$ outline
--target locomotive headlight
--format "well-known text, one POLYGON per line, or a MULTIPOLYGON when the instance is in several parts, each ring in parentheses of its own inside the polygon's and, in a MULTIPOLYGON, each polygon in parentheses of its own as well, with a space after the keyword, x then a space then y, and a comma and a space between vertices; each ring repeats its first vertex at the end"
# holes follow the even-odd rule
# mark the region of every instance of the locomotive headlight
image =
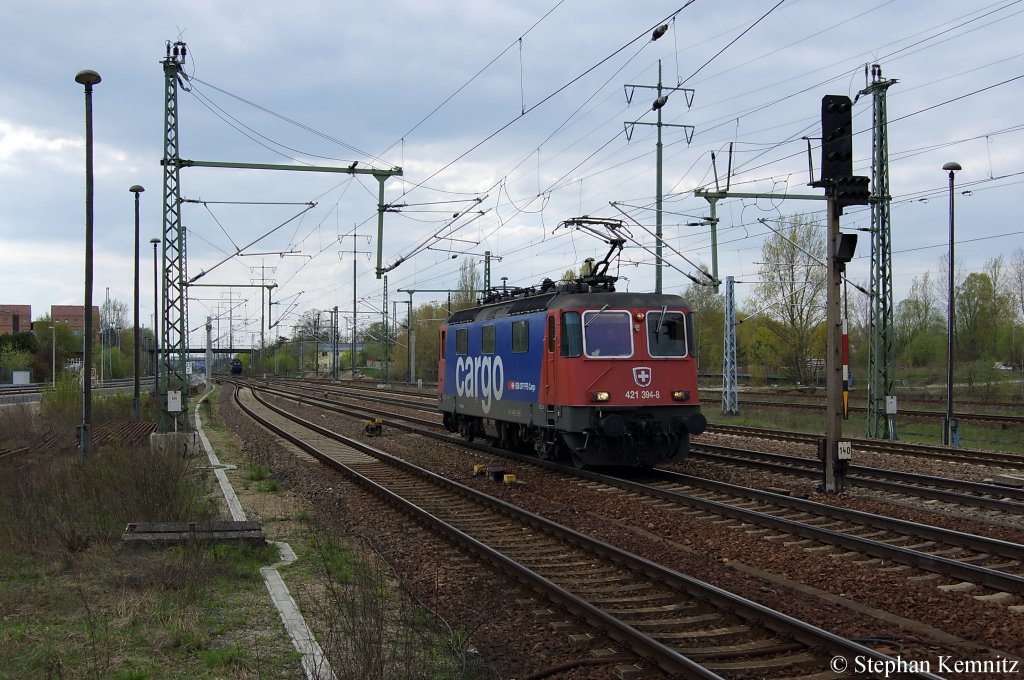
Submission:
POLYGON ((605 402, 609 401, 610 397, 610 393, 606 391, 593 391, 591 394, 591 398, 593 402, 605 402))
POLYGON ((690 398, 690 390, 674 390, 672 393, 672 399, 676 401, 688 401, 690 398))

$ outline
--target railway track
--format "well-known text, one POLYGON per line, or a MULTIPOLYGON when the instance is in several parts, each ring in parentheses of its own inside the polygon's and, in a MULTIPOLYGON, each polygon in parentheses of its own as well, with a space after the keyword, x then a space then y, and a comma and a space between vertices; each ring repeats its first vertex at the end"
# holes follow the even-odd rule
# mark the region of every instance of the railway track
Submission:
MULTIPOLYGON (((44 390, 50 387, 50 384, 37 383, 28 385, 0 385, 0 406, 17 404, 38 401, 44 390)), ((113 393, 117 391, 133 389, 134 379, 109 379, 102 382, 98 381, 93 381, 93 389, 100 393, 113 393)), ((140 384, 143 389, 148 390, 152 388, 152 378, 141 378, 140 384)))
POLYGON ((269 404, 244 387, 235 392, 238 407, 265 426, 417 518, 421 522, 554 601, 565 610, 665 671, 682 677, 717 678, 743 671, 762 677, 824 677, 832 657, 872 659, 883 665, 896 660, 865 646, 833 634, 601 542, 475 490, 422 469, 355 440, 345 438, 269 404))
MULTIPOLYGON (((989 422, 1017 426, 1024 425, 1024 416, 998 413, 958 412, 955 416, 962 421, 989 422)), ((825 404, 820 403, 755 400, 744 398, 743 405, 750 406, 804 410, 825 411, 825 404)), ((904 409, 899 412, 901 418, 944 419, 946 415, 944 411, 932 411, 917 409, 904 409)), ((867 409, 863 407, 849 406, 850 413, 865 413, 867 409)))
MULTIPOLYGON (((850 465, 844 478, 848 485, 871 489, 898 496, 915 496, 952 504, 985 509, 1013 516, 1024 514, 1024 489, 939 477, 915 474, 862 466, 850 465)), ((821 479, 821 464, 813 459, 701 443, 691 446, 692 456, 720 463, 758 468, 811 479, 821 479)))
MULTIPOLYGON (((861 466, 849 466, 846 476, 846 484, 880 492, 897 502, 909 496, 961 506, 991 511, 993 522, 1019 521, 1019 515, 1024 514, 1024 489, 861 466)), ((417 409, 432 413, 437 410, 420 400, 400 399, 379 396, 370 391, 358 397, 346 390, 328 390, 294 386, 301 394, 282 389, 276 391, 282 397, 296 399, 361 418, 381 416, 389 418, 397 425, 397 420, 437 429, 440 425, 437 421, 396 414, 383 409, 362 405, 345 407, 337 401, 347 396, 357 399, 371 399, 378 403, 417 409)), ((821 479, 821 463, 814 459, 692 442, 691 456, 725 464, 756 468, 811 479, 821 479)), ((421 433, 451 442, 448 433, 421 433)))
POLYGON ((859 511, 663 470, 657 470, 644 477, 641 484, 597 474, 591 479, 629 491, 637 491, 684 506, 694 507, 711 514, 736 520, 729 528, 750 532, 753 526, 763 527, 765 540, 786 541, 809 550, 821 551, 825 545, 834 556, 866 563, 871 562, 890 570, 908 571, 907 577, 921 579, 922 572, 944 577, 948 581, 939 588, 973 593, 978 599, 1004 603, 1016 607, 1024 593, 1024 545, 859 511))
MULTIPOLYGON (((649 471, 641 482, 539 461, 534 458, 477 445, 472 448, 561 472, 572 478, 581 478, 619 489, 735 520, 735 528, 762 527, 771 533, 765 539, 804 543, 812 541, 841 557, 901 566, 887 568, 914 569, 907 578, 927 578, 922 572, 947 579, 940 587, 969 593, 981 599, 989 599, 1015 607, 1024 593, 1024 546, 881 515, 851 510, 784 495, 661 470, 649 471)), ((420 429, 437 427, 435 422, 402 415, 402 421, 413 425, 390 424, 451 443, 458 443, 449 435, 420 429)), ((338 413, 339 407, 315 398, 313 403, 338 413)), ((340 409, 349 415, 363 418, 364 412, 340 409)), ((275 395, 295 399, 286 392, 272 390, 275 395)))
MULTIPOLYGON (((967 449, 956 449, 948 447, 906 443, 899 441, 843 437, 851 442, 855 451, 859 451, 927 458, 972 464, 995 465, 1008 468, 1024 469, 1024 454, 967 449)), ((821 436, 813 434, 753 427, 722 425, 708 425, 708 433, 760 438, 794 442, 816 445, 821 436)))

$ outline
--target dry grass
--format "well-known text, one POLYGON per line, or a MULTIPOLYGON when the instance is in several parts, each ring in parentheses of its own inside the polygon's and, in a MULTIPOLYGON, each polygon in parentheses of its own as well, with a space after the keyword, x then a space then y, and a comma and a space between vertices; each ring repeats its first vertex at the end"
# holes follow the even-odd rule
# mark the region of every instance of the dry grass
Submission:
POLYGON ((292 678, 302 671, 266 593, 258 568, 278 559, 274 549, 192 543, 158 551, 124 546, 119 539, 128 522, 203 520, 220 512, 212 500, 211 474, 202 468, 206 459, 154 453, 147 448, 110 447, 81 460, 71 451, 38 450, 28 456, 32 463, 9 464, 0 469, 0 627, 0 678, 113 678, 123 680, 151 678, 292 678))

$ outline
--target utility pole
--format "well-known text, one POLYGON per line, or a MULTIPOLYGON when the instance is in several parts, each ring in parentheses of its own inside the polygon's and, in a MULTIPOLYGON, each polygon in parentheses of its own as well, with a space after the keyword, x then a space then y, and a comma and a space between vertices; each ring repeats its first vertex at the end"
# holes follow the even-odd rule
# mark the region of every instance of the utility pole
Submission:
POLYGON ((387 308, 388 296, 388 280, 387 275, 383 275, 382 310, 383 336, 383 358, 382 369, 383 379, 382 381, 385 385, 388 381, 389 369, 389 334, 387 308))
MULTIPOLYGON (((655 293, 662 293, 663 241, 663 156, 662 127, 684 128, 688 145, 692 139, 694 127, 689 125, 680 125, 663 123, 661 110, 667 102, 668 96, 665 91, 671 92, 680 91, 684 92, 688 109, 692 104, 694 90, 689 88, 675 87, 665 87, 662 82, 662 64, 660 59, 658 65, 659 71, 658 84, 654 86, 625 84, 627 103, 631 103, 634 88, 656 89, 657 96, 650 109, 657 112, 657 121, 653 123, 634 121, 625 123, 628 140, 632 135, 632 125, 653 125, 657 127, 656 159, 656 248, 655 293)), ((654 40, 660 36, 656 30, 654 40)))
POLYGON ((212 388, 213 356, 212 338, 211 336, 213 327, 211 317, 207 316, 206 325, 206 345, 205 360, 206 388, 208 392, 212 388))
POLYGON ((384 202, 384 183, 390 177, 403 175, 401 168, 357 168, 358 160, 345 167, 243 163, 184 159, 179 156, 178 93, 179 80, 185 88, 189 77, 184 67, 187 53, 186 43, 179 41, 172 43, 166 43, 166 58, 162 61, 164 76, 164 153, 161 163, 164 170, 163 215, 164 293, 163 297, 164 357, 167 367, 167 398, 162 402, 159 432, 188 430, 188 392, 180 387, 188 384, 185 369, 187 342, 187 278, 185 250, 185 233, 181 221, 180 168, 187 167, 243 169, 373 175, 378 181, 378 279, 381 274, 383 216, 387 207, 384 202), (176 387, 181 391, 175 395, 174 411, 170 410, 170 393, 176 387))
POLYGON ((415 371, 415 331, 412 316, 413 306, 412 293, 410 290, 408 304, 407 332, 409 375, 409 383, 412 384, 416 382, 415 371))
POLYGON ((338 354, 337 350, 338 336, 338 328, 337 324, 338 314, 338 307, 336 304, 330 312, 331 318, 331 327, 330 331, 331 343, 331 375, 333 380, 337 382, 338 374, 338 354))
POLYGON ((163 165, 162 304, 163 308, 161 317, 165 382, 160 389, 167 389, 161 398, 160 432, 185 431, 189 430, 187 378, 185 366, 188 329, 185 281, 187 277, 185 250, 185 235, 181 223, 180 169, 178 112, 178 79, 185 77, 184 65, 187 57, 187 47, 184 42, 166 43, 166 58, 162 61, 164 76, 164 141, 163 165))
POLYGON ((262 373, 265 369, 264 355, 266 322, 264 313, 266 309, 265 290, 268 285, 277 285, 267 283, 267 271, 276 272, 276 267, 268 267, 261 263, 258 267, 251 267, 250 270, 254 272, 258 269, 259 273, 258 278, 250 278, 251 284, 260 286, 261 290, 261 312, 260 319, 261 323, 260 334, 260 350, 259 354, 260 362, 260 370, 262 373))
MULTIPOLYGON (((873 98, 872 174, 873 188, 871 203, 871 266, 869 286, 870 313, 868 353, 867 437, 896 440, 895 422, 896 402, 894 380, 895 364, 891 245, 890 207, 886 95, 888 88, 898 81, 892 79, 883 80, 880 65, 871 65, 871 82, 859 94, 871 94, 873 98)), ((865 80, 868 75, 865 65, 865 80)))
POLYGON ((726 276, 725 300, 723 377, 722 400, 722 414, 738 415, 738 378, 734 289, 735 280, 733 276, 726 276))
POLYGON ((353 288, 352 295, 352 334, 350 338, 351 358, 351 377, 354 377, 356 365, 357 307, 357 254, 370 254, 370 251, 358 251, 356 239, 362 236, 354 232, 345 235, 339 238, 352 238, 352 284, 353 288))

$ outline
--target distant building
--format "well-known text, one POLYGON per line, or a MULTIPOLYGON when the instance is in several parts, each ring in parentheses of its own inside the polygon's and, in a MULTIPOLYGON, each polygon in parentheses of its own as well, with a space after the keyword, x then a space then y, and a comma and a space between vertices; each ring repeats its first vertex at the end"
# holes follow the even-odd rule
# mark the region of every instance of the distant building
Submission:
MULTIPOLYGON (((70 328, 75 335, 80 336, 84 334, 84 306, 78 305, 51 305, 51 319, 54 324, 62 324, 70 328)), ((94 341, 99 340, 100 334, 100 315, 98 306, 92 306, 92 312, 93 320, 92 329, 94 336, 94 341)))
POLYGON ((31 330, 31 305, 0 304, 0 335, 12 334, 31 330))

